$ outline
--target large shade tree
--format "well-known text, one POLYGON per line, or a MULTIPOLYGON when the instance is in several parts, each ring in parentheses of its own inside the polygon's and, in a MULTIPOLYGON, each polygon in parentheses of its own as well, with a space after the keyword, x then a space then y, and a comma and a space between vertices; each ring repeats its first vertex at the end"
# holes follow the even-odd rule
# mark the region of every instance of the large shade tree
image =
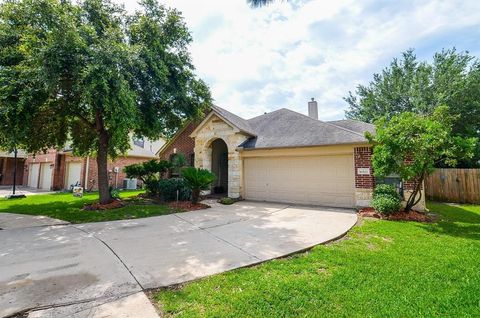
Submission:
MULTIPOLYGON (((448 106, 452 115, 456 118, 453 124, 453 135, 468 137, 480 137, 480 61, 466 52, 458 52, 454 49, 442 51, 434 55, 432 62, 423 62, 418 60, 412 49, 403 53, 401 59, 394 59, 388 67, 378 74, 374 74, 371 82, 367 85, 359 85, 354 92, 350 92, 345 99, 349 105, 345 115, 349 118, 373 123, 377 119, 384 117, 389 118, 406 111, 426 115, 432 114, 437 107, 444 105, 448 106)), ((475 166, 480 158, 480 148, 476 148, 474 159, 461 162, 464 166, 475 166)))
POLYGON ((77 155, 96 155, 98 167, 98 183, 101 204, 111 200, 108 184, 107 160, 125 152, 129 147, 131 134, 153 139, 170 134, 188 118, 199 116, 210 106, 211 98, 207 85, 196 77, 188 49, 192 38, 179 12, 164 7, 154 0, 141 1, 141 10, 133 14, 127 14, 123 8, 107 0, 88 0, 71 2, 66 0, 14 0, 1 3, 0 8, 0 119, 3 125, 0 134, 0 143, 8 148, 14 143, 28 151, 35 153, 52 147, 62 147, 69 141, 77 155))
POLYGON ((471 158, 477 141, 475 137, 465 138, 453 135, 453 124, 457 118, 451 115, 448 106, 439 106, 429 115, 422 115, 411 112, 403 112, 389 118, 383 117, 376 121, 376 134, 367 133, 366 136, 374 146, 372 161, 375 175, 383 177, 393 173, 398 174, 403 180, 412 182, 413 187, 406 201, 406 212, 410 211, 421 199, 421 189, 424 180, 437 164, 442 163, 448 166, 455 166, 459 160, 471 158))

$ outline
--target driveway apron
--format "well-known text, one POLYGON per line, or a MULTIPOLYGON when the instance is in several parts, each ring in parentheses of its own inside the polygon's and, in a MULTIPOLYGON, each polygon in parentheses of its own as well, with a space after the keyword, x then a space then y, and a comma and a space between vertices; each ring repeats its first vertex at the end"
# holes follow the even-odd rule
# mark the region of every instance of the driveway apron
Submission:
MULTIPOLYGON (((126 308, 145 301, 141 292, 146 289, 169 286, 294 253, 331 240, 343 235, 356 223, 357 217, 353 210, 315 207, 302 207, 279 204, 242 201, 230 206, 225 206, 214 203, 210 209, 142 219, 72 225, 22 228, 0 231, 0 318, 24 310, 34 309, 29 317, 101 317, 111 313, 114 308, 126 308), (127 304, 120 306, 111 305, 119 303, 127 304)), ((135 317, 135 310, 130 315, 128 310, 117 317, 135 317)), ((152 313, 151 307, 144 316, 149 318, 152 313)))

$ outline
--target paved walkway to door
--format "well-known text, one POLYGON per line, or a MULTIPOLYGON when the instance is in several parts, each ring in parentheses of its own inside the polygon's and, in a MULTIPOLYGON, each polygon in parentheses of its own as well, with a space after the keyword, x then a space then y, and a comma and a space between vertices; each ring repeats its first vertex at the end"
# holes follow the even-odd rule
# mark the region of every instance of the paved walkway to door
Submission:
POLYGON ((139 313, 130 309, 142 307, 142 317, 155 317, 155 312, 146 300, 143 290, 181 283, 290 254, 336 238, 344 234, 356 223, 357 217, 353 210, 313 207, 303 207, 281 204, 250 202, 245 201, 229 206, 216 204, 210 209, 142 219, 72 225, 33 227, 0 230, 0 318, 22 310, 31 309, 30 317, 99 317, 107 315, 118 317, 136 317, 139 313))

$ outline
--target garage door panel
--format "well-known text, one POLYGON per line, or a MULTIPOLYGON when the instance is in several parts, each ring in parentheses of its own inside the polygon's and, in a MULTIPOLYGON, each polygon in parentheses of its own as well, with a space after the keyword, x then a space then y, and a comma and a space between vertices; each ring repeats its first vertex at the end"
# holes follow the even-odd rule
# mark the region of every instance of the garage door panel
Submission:
POLYGON ((247 158, 244 161, 245 193, 246 199, 269 201, 324 205, 344 207, 354 207, 354 177, 353 154, 348 155, 297 157, 275 157, 247 158))
POLYGON ((29 164, 28 181, 28 186, 33 188, 37 188, 38 186, 39 181, 40 165, 39 163, 29 164))
POLYGON ((69 190, 71 186, 74 186, 80 184, 81 180, 81 175, 82 163, 80 162, 69 162, 67 165, 65 179, 65 188, 69 190))
POLYGON ((49 190, 51 189, 52 179, 52 171, 51 164, 49 163, 42 163, 40 166, 40 173, 39 188, 45 190, 49 190))

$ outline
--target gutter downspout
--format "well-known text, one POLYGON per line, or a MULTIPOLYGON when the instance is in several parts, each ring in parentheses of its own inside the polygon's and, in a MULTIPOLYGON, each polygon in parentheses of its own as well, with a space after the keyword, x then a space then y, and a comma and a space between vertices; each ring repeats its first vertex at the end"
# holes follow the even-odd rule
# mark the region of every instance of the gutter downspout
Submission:
POLYGON ((84 180, 84 191, 87 191, 88 189, 88 181, 89 165, 89 156, 87 156, 86 161, 84 180))

